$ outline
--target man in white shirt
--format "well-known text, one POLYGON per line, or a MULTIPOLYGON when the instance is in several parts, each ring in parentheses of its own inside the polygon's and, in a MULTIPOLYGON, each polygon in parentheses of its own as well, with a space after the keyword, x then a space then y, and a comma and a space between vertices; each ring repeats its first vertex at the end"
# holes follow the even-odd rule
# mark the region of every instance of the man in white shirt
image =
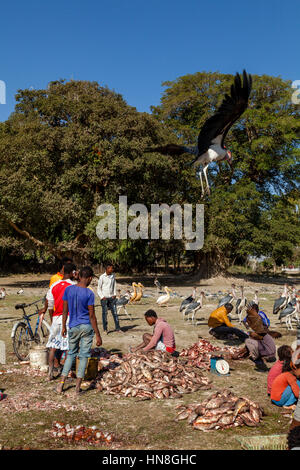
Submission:
POLYGON ((102 318, 103 328, 107 335, 108 334, 107 327, 107 312, 109 308, 112 313, 115 324, 116 331, 121 332, 123 331, 120 328, 116 305, 116 283, 115 276, 113 272, 113 264, 107 264, 105 273, 101 275, 99 279, 98 284, 97 292, 99 296, 101 301, 102 311, 102 318))

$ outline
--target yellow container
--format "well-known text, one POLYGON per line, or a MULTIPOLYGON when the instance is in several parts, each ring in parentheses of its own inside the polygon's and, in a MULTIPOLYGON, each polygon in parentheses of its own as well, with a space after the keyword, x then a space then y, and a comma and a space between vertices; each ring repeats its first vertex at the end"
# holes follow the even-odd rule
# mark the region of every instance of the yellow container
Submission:
MULTIPOLYGON (((95 378, 96 378, 98 371, 98 358, 96 357, 90 357, 92 358, 88 358, 87 367, 86 365, 84 380, 92 380, 95 378)), ((77 356, 76 361, 76 375, 77 373, 79 363, 79 359, 77 356)))

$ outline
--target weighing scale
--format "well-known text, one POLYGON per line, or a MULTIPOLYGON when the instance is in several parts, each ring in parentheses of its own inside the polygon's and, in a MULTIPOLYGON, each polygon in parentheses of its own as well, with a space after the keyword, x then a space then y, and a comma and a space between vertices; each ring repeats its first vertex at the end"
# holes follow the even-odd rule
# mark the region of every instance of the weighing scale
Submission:
POLYGON ((212 356, 210 360, 210 372, 211 372, 217 375, 227 376, 230 375, 229 369, 230 369, 228 362, 224 360, 223 356, 212 356))

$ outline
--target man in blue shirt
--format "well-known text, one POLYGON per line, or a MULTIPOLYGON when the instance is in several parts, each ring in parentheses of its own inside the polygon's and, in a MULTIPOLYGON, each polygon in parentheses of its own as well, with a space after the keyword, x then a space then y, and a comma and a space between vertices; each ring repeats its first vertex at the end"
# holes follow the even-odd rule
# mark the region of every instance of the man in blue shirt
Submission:
POLYGON ((92 346, 94 334, 96 335, 96 345, 101 347, 102 341, 101 336, 99 331, 95 314, 94 301, 95 297, 94 294, 88 287, 92 280, 93 276, 93 271, 88 265, 79 271, 79 280, 77 285, 73 285, 66 288, 63 297, 63 301, 62 336, 66 336, 67 333, 66 326, 67 317, 69 312, 69 349, 67 358, 65 362, 60 383, 56 390, 59 394, 63 392, 64 384, 67 377, 78 354, 79 357, 79 363, 77 372, 76 389, 77 394, 83 393, 80 387, 85 374, 86 367, 92 346))

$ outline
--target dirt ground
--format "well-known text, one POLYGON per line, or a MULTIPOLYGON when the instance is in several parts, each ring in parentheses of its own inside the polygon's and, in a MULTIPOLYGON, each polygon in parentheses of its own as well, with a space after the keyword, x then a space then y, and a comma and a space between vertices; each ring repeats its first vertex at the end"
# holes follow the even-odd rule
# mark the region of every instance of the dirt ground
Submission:
MULTIPOLYGON (((57 420, 74 425, 96 426, 102 430, 114 433, 118 438, 111 448, 126 449, 241 449, 237 437, 277 434, 285 434, 289 428, 290 414, 271 404, 266 389, 267 373, 256 372, 251 361, 230 361, 230 376, 223 377, 208 373, 213 382, 211 390, 187 394, 178 399, 152 400, 138 403, 134 398, 117 398, 92 390, 79 398, 75 397, 73 382, 71 388, 62 397, 54 393, 55 382, 48 382, 46 373, 34 373, 28 366, 20 365, 13 351, 10 335, 14 320, 20 317, 19 311, 13 309, 16 303, 33 301, 42 298, 46 293, 50 275, 16 275, 0 278, 0 287, 5 287, 7 295, 0 303, 0 339, 6 342, 6 365, 0 365, 0 387, 7 396, 0 404, 0 448, 61 449, 91 449, 91 444, 71 445, 64 441, 52 438, 47 431, 51 428, 53 421, 57 420), (236 394, 246 396, 258 402, 264 409, 266 415, 258 427, 241 427, 204 433, 193 429, 186 421, 175 422, 175 406, 181 403, 200 402, 213 392, 227 387, 236 394), (14 408, 8 406, 8 398, 19 405, 14 408), (22 288, 24 293, 16 294, 22 288)), ((209 295, 218 294, 220 298, 229 291, 232 281, 238 286, 244 285, 246 298, 251 301, 257 289, 260 306, 268 315, 271 320, 271 328, 281 332, 282 336, 275 345, 290 344, 296 339, 296 329, 288 332, 284 324, 280 325, 277 317, 272 314, 273 303, 282 291, 285 281, 299 288, 300 279, 271 279, 215 278, 199 282, 183 277, 160 276, 161 285, 167 285, 178 294, 172 297, 168 307, 158 307, 156 301, 158 294, 153 282, 154 276, 139 278, 127 278, 116 275, 118 286, 124 294, 133 281, 144 283, 146 296, 137 304, 128 306, 128 311, 132 316, 132 320, 120 314, 120 324, 125 334, 115 333, 111 312, 108 317, 110 333, 102 338, 105 349, 127 353, 130 345, 139 343, 144 332, 152 332, 142 316, 147 309, 154 308, 160 316, 166 319, 175 330, 177 351, 196 343, 199 335, 219 346, 225 343, 214 339, 208 333, 207 320, 210 312, 216 308, 218 299, 209 295), (191 294, 194 284, 199 294, 202 289, 206 295, 203 307, 196 315, 197 325, 193 325, 183 320, 179 307, 183 299, 191 294)), ((102 331, 100 298, 96 296, 96 313, 101 333, 102 331)), ((95 295, 97 288, 96 278, 92 285, 95 295)), ((238 325, 237 319, 232 322, 238 325)))

